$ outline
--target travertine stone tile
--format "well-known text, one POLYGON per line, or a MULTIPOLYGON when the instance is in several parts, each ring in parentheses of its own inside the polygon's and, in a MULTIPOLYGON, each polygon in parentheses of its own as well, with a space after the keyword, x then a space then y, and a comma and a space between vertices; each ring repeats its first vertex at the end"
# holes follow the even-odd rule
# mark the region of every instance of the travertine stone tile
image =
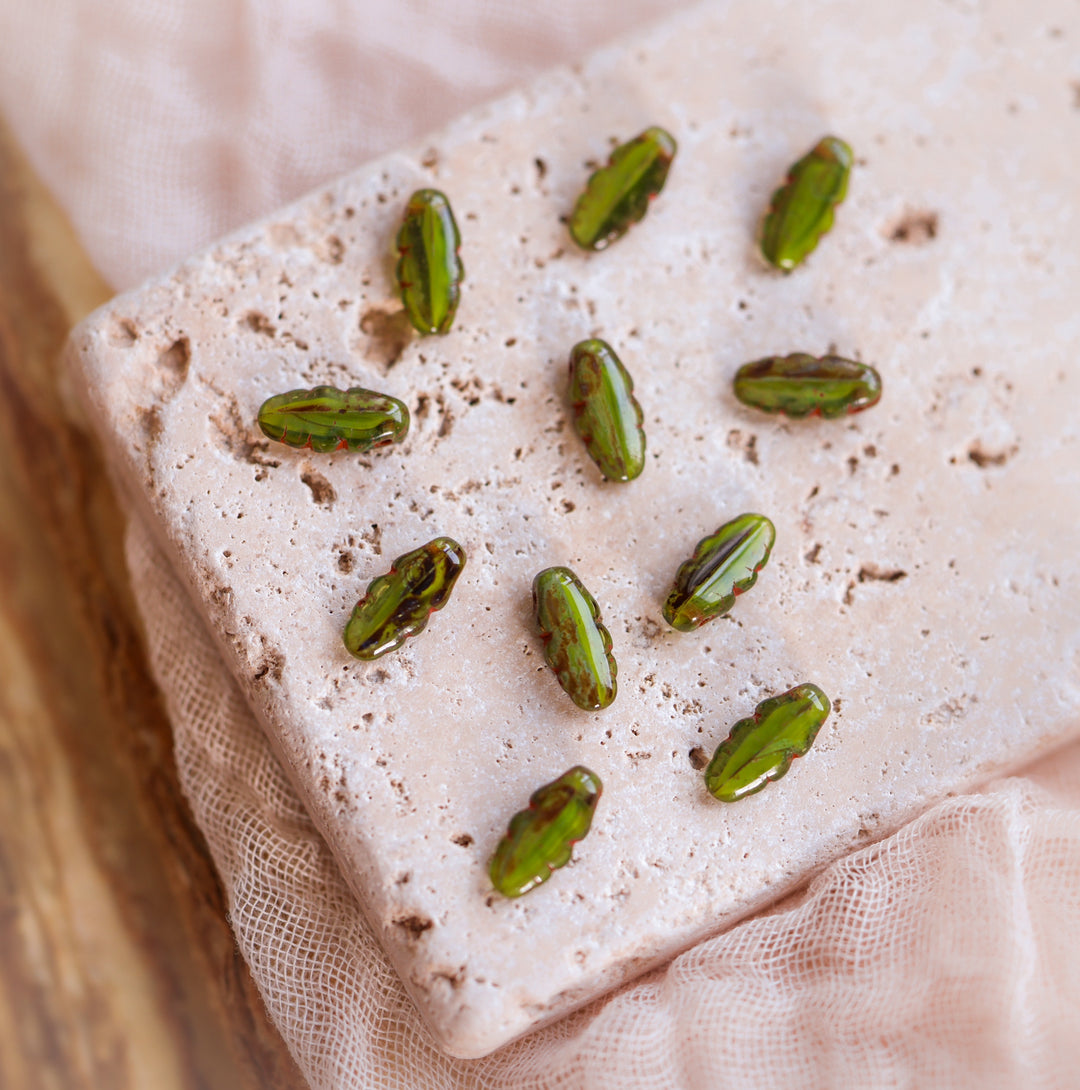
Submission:
POLYGON ((1077 424, 1080 269, 1071 56, 1053 27, 1080 31, 1073 9, 1054 3, 991 11, 924 1, 873 9, 847 0, 815 5, 736 1, 703 8, 508 98, 277 213, 96 313, 74 333, 70 354, 121 481, 147 511, 418 1004, 449 1051, 474 1056, 570 1009, 777 897, 831 858, 890 830, 933 801, 1022 762, 1080 730, 1080 429, 1077 424), (778 785, 733 806, 711 800, 689 755, 712 750, 759 700, 804 680, 820 684, 836 706, 815 747, 778 785), (269 445, 253 426, 258 405, 272 393, 323 382, 371 386, 407 401, 414 421, 405 445, 364 456, 319 456, 269 445), (593 768, 606 784, 592 833, 548 884, 514 903, 491 893, 485 865, 508 820, 534 788, 578 762, 593 768), (399 554, 442 533, 460 540, 470 557, 451 603, 403 650, 367 665, 349 659, 340 632, 356 597, 399 554), (390 248, 408 193, 430 184, 450 195, 462 230, 466 278, 456 328, 444 338, 407 337, 394 296, 390 248), (544 664, 529 602, 532 576, 550 564, 571 565, 598 600, 615 642, 621 692, 612 707, 594 715, 575 709, 544 664), (603 484, 567 420, 566 359, 573 343, 594 334, 610 341, 632 374, 647 418, 647 468, 630 485, 603 484), (840 422, 781 422, 741 408, 729 390, 737 366, 763 355, 834 350, 878 365, 886 392, 877 408, 840 422), (846 137, 860 157, 834 229, 805 265, 788 278, 768 271, 752 252, 754 225, 785 168, 826 131, 846 137), (666 190, 627 237, 601 255, 576 252, 560 220, 609 144, 657 123, 681 143, 666 190), (769 514, 779 534, 771 563, 730 616, 687 636, 667 629, 659 610, 672 575, 700 537, 744 510, 769 514))

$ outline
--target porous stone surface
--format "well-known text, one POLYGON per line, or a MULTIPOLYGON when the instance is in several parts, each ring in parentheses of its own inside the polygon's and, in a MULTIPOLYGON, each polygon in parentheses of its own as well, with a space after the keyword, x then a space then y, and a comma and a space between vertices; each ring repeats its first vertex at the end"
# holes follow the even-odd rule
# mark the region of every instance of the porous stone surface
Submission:
POLYGON ((1074 173, 1080 119, 1070 63, 1080 25, 1068 6, 879 5, 734 2, 700 9, 506 99, 281 211, 97 312, 72 335, 71 358, 122 485, 147 512, 412 994, 447 1050, 477 1056, 648 968, 790 889, 832 858, 893 829, 932 802, 1031 758, 1080 730, 1080 429, 1077 425, 1080 245, 1074 173), (733 806, 709 798, 698 765, 758 701, 806 680, 822 686, 835 706, 813 749, 782 781, 733 806), (348 657, 340 636, 352 604, 396 556, 442 533, 458 539, 470 557, 450 604, 399 651, 366 665, 348 657), (266 396, 317 383, 368 386, 406 400, 414 420, 405 444, 366 455, 317 455, 269 444, 254 425, 266 396), (508 821, 536 787, 581 762, 605 783, 591 834, 547 884, 514 902, 492 892, 485 866, 508 821), (393 290, 391 246, 407 195, 423 185, 444 189, 458 214, 467 276, 454 331, 426 340, 409 334, 393 290), (605 712, 579 712, 545 664, 529 598, 533 575, 549 565, 570 565, 599 601, 619 661, 619 697, 605 712), (834 352, 876 364, 885 379, 881 404, 856 418, 786 422, 742 408, 731 394, 731 375, 746 360, 796 351, 834 352), (568 349, 591 335, 610 341, 632 374, 646 415, 647 467, 631 484, 603 483, 568 421, 568 349), (859 158, 834 230, 792 276, 770 272, 754 254, 754 227, 787 166, 827 131, 848 139, 859 158), (594 162, 650 124, 663 124, 681 144, 666 189, 627 237, 600 255, 576 251, 562 223, 594 162), (729 616, 686 636, 667 628, 659 611, 675 571, 701 537, 745 510, 768 514, 778 529, 772 561, 729 616))

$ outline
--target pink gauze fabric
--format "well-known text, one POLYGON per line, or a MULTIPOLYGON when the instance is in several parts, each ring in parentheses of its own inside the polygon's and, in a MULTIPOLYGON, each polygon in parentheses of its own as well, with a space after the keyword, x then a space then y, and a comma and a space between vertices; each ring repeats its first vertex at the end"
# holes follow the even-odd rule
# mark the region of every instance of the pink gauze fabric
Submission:
MULTIPOLYGON (((1080 745, 977 794, 947 800, 880 845, 869 846, 832 866, 797 897, 685 953, 671 965, 481 1061, 453 1061, 438 1053, 174 575, 143 527, 134 521, 128 535, 129 563, 154 666, 174 723, 178 773, 222 876, 238 941, 274 1020, 313 1088, 575 1087, 579 1088, 876 1087, 1075 1087, 1080 1081, 1080 745)), ((245 221, 552 65, 566 60, 665 11, 659 0, 528 5, 508 0, 462 0, 454 5, 360 0, 0 0, 0 107, 41 173, 67 207, 93 258, 117 287, 129 287, 245 221)))

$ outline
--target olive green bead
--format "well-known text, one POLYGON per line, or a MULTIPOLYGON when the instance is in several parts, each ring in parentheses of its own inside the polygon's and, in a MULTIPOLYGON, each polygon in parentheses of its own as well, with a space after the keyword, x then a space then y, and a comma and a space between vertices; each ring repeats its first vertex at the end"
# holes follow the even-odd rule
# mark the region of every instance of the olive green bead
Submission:
POLYGON ((871 366, 832 355, 816 358, 805 353, 796 353, 783 357, 768 357, 739 367, 734 379, 734 393, 738 400, 748 406, 772 413, 779 412, 795 418, 817 415, 830 419, 863 411, 877 403, 882 393, 882 381, 878 372, 871 366))
POLYGON ((708 621, 726 614, 733 606, 737 597, 755 584, 759 572, 768 561, 775 539, 775 530, 771 521, 763 515, 747 513, 732 520, 698 542, 693 554, 678 570, 671 590, 663 606, 663 616, 671 626, 682 632, 692 631, 708 621))
POLYGON ((578 707, 587 710, 607 708, 614 700, 617 692, 617 665, 612 652, 612 639, 606 627, 601 623, 599 605, 570 568, 553 567, 540 572, 534 579, 533 596, 536 619, 544 641, 545 657, 562 687, 578 707))
POLYGON ((444 607, 467 560, 462 547, 448 537, 439 537, 395 559, 389 572, 370 583, 364 596, 354 608, 342 636, 346 648, 356 659, 371 660, 396 649, 408 638, 424 631, 431 613, 444 607))
POLYGON ((409 432, 410 414, 405 404, 393 397, 358 387, 343 391, 331 386, 319 386, 311 389, 298 389, 274 396, 264 401, 258 412, 258 426, 267 437, 294 448, 306 447, 320 453, 344 449, 361 453, 375 447, 401 442, 409 432))
POLYGON ((662 128, 650 127, 635 138, 617 147, 606 164, 591 175, 569 219, 569 231, 575 243, 586 250, 602 250, 625 234, 630 227, 645 216, 651 199, 662 190, 677 148, 674 138, 662 128))
POLYGON ((740 720, 733 726, 727 739, 718 746, 704 773, 705 783, 709 792, 720 801, 733 802, 761 790, 769 783, 785 775, 794 759, 807 754, 831 709, 829 698, 815 685, 806 682, 778 696, 767 699, 758 704, 753 716, 740 720))
POLYGON ((594 812, 602 792, 600 777, 581 765, 574 767, 555 780, 537 789, 530 798, 528 808, 514 815, 490 862, 489 875, 495 889, 507 897, 516 898, 548 880, 554 871, 570 862, 574 843, 584 838, 590 830, 594 812))
POLYGON ((844 199, 854 158, 851 148, 840 138, 826 136, 791 167, 783 185, 773 193, 769 208, 762 221, 760 244, 765 259, 775 267, 789 273, 810 254, 833 225, 835 206, 844 199))
POLYGON ((633 394, 633 380, 611 347, 604 340, 590 339, 578 343, 571 352, 569 395, 574 415, 574 427, 584 443, 588 453, 606 480, 628 482, 640 475, 645 463, 645 440, 642 409, 633 394))
POLYGON ((401 298, 412 325, 422 334, 446 334, 452 326, 460 298, 460 285, 464 277, 464 269, 459 257, 460 234, 446 195, 434 189, 420 189, 410 197, 397 238, 398 260, 396 274, 401 298))

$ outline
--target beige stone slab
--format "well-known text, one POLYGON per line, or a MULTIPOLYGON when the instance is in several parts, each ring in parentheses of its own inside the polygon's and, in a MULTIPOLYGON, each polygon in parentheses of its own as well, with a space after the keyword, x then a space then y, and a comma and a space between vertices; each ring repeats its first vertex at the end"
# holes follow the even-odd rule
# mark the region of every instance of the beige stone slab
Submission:
POLYGON ((926 1, 873 8, 846 0, 817 5, 736 1, 705 7, 506 99, 271 216, 95 314, 74 333, 70 352, 120 477, 152 519, 421 1010, 450 1052, 476 1056, 600 993, 773 899, 835 856, 893 829, 933 801, 1014 766, 1080 731, 1079 435, 1080 221, 1076 211, 1075 7, 1057 2, 991 10, 926 1), (688 753, 712 749, 759 700, 809 679, 830 693, 836 709, 811 753, 780 783, 732 807, 711 800, 688 753), (447 191, 459 216, 467 277, 456 328, 445 338, 398 342, 390 247, 406 196, 424 184, 447 191), (414 426, 404 446, 369 456, 317 456, 269 445, 253 427, 258 404, 271 393, 323 382, 374 386, 409 402, 414 426), (367 665, 349 659, 339 635, 353 602, 395 556, 441 533, 459 539, 471 558, 450 604, 403 650, 367 665), (593 832, 548 884, 513 903, 490 892, 485 865, 509 818, 535 787, 580 761, 606 784, 593 832), (618 654, 620 696, 605 713, 578 712, 544 666, 528 593, 534 573, 551 564, 570 564, 598 598, 618 654), (633 375, 647 417, 648 467, 628 486, 601 483, 567 421, 565 361, 571 344, 593 334, 610 340, 633 375), (879 366, 886 392, 876 409, 840 422, 785 423, 743 410, 729 392, 736 366, 761 355, 833 349, 879 366), (754 224, 785 167, 827 130, 846 137, 860 156, 835 228, 805 266, 787 278, 765 270, 752 251, 754 224), (681 144, 668 186, 643 223, 603 255, 575 252, 561 224, 593 161, 652 122, 669 127, 681 144), (772 562, 730 616, 690 636, 668 630, 658 609, 675 569, 702 535, 747 509, 770 514, 779 534, 772 562))

